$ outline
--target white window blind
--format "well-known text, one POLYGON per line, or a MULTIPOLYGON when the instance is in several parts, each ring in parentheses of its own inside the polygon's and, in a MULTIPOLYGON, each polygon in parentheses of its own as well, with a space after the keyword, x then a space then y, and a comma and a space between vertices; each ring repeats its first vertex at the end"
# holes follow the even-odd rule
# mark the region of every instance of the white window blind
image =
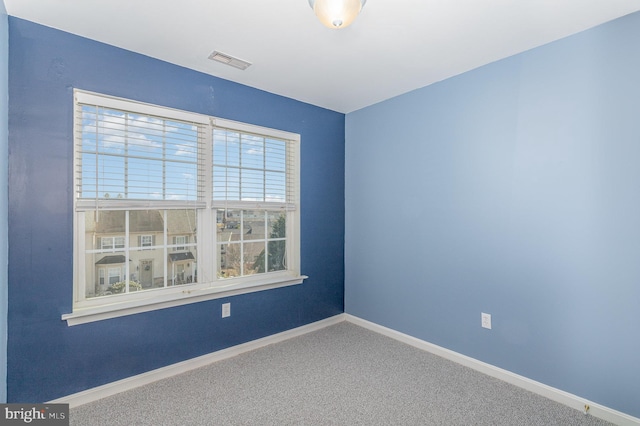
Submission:
POLYGON ((224 128, 216 127, 213 131, 213 188, 212 201, 213 207, 226 208, 259 208, 295 210, 297 201, 295 178, 295 164, 294 145, 291 141, 224 128))
POLYGON ((96 204, 117 200, 137 200, 171 202, 178 204, 191 201, 196 202, 204 199, 204 186, 201 163, 204 138, 202 126, 197 123, 158 117, 126 110, 92 105, 78 102, 76 114, 82 124, 75 129, 80 133, 76 139, 78 146, 76 150, 77 177, 76 188, 78 200, 94 200, 96 204))

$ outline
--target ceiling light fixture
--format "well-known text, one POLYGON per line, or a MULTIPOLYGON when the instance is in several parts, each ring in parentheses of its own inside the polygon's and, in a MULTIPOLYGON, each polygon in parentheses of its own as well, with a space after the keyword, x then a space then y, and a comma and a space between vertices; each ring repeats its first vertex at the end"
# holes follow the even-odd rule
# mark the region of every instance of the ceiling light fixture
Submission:
POLYGON ((364 6, 367 0, 308 0, 311 7, 322 24, 333 29, 339 29, 344 28, 350 25, 358 15, 364 6))

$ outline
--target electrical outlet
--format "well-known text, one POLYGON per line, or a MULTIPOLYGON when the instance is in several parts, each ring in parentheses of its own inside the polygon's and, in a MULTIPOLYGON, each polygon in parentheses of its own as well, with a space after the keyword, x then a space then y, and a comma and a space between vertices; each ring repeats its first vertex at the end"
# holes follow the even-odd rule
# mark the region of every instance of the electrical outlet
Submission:
POLYGON ((230 303, 225 303, 223 304, 222 305, 222 318, 230 317, 231 314, 230 309, 230 303))
POLYGON ((492 328, 491 323, 491 315, 486 313, 481 313, 481 326, 484 328, 490 329, 492 328))

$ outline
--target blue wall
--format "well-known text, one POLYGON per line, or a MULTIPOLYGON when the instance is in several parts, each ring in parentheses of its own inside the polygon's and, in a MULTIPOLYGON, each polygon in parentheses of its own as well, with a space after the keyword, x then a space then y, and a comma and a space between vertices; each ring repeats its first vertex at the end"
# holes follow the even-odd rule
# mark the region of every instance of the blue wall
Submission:
POLYGON ((7 361, 6 357, 7 327, 7 273, 8 251, 7 235, 8 229, 7 217, 8 211, 7 205, 8 197, 7 183, 8 175, 8 18, 3 0, 0 0, 0 402, 6 402, 6 369, 7 361))
POLYGON ((233 83, 12 17, 9 18, 9 152, 9 282, 8 401, 33 402, 46 401, 342 313, 344 294, 344 115, 233 83), (274 128, 301 134, 301 272, 311 277, 301 285, 211 301, 70 327, 59 318, 72 310, 72 101, 73 87, 274 128), (232 301, 232 317, 221 320, 221 303, 232 301))
POLYGON ((346 115, 346 189, 345 298, 346 312, 408 334, 640 418, 640 73, 640 12, 581 33, 346 115), (480 312, 492 313, 493 330, 482 329, 480 312))

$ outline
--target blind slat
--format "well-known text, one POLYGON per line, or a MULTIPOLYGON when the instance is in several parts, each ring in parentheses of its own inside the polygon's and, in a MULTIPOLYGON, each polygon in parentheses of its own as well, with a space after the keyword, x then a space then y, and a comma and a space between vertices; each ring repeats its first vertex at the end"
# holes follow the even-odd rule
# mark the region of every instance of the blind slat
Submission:
MULTIPOLYGON (((94 205, 117 205, 117 200, 130 201, 164 202, 179 205, 181 201, 201 205, 206 197, 205 188, 209 191, 212 204, 216 206, 265 206, 270 209, 295 209, 297 204, 297 148, 294 140, 288 140, 288 133, 269 129, 263 134, 252 133, 249 126, 212 118, 205 125, 198 115, 194 122, 146 114, 134 102, 131 111, 127 102, 106 97, 105 104, 92 105, 95 96, 79 93, 76 114, 78 120, 76 140, 76 196, 80 206, 86 206, 90 200, 94 205), (214 140, 205 141, 205 134, 212 135, 214 140), (216 127, 217 122, 233 127, 216 127), (212 132, 204 127, 213 124, 212 132), (211 162, 207 165, 202 161, 206 158, 211 162)), ((180 116, 177 111, 170 110, 170 117, 180 116)), ((149 111, 160 111, 156 108, 149 111)))
POLYGON ((80 171, 77 175, 77 198, 98 200, 105 199, 176 200, 192 201, 204 199, 203 184, 199 178, 199 162, 204 146, 204 132, 201 124, 174 120, 122 110, 80 103, 77 105, 81 131, 77 141, 78 162, 80 171))
POLYGON ((281 208, 290 209, 296 204, 292 168, 291 141, 283 140, 221 128, 215 128, 213 146, 213 192, 212 197, 214 205, 218 206, 259 205, 267 204, 274 208, 281 208))

